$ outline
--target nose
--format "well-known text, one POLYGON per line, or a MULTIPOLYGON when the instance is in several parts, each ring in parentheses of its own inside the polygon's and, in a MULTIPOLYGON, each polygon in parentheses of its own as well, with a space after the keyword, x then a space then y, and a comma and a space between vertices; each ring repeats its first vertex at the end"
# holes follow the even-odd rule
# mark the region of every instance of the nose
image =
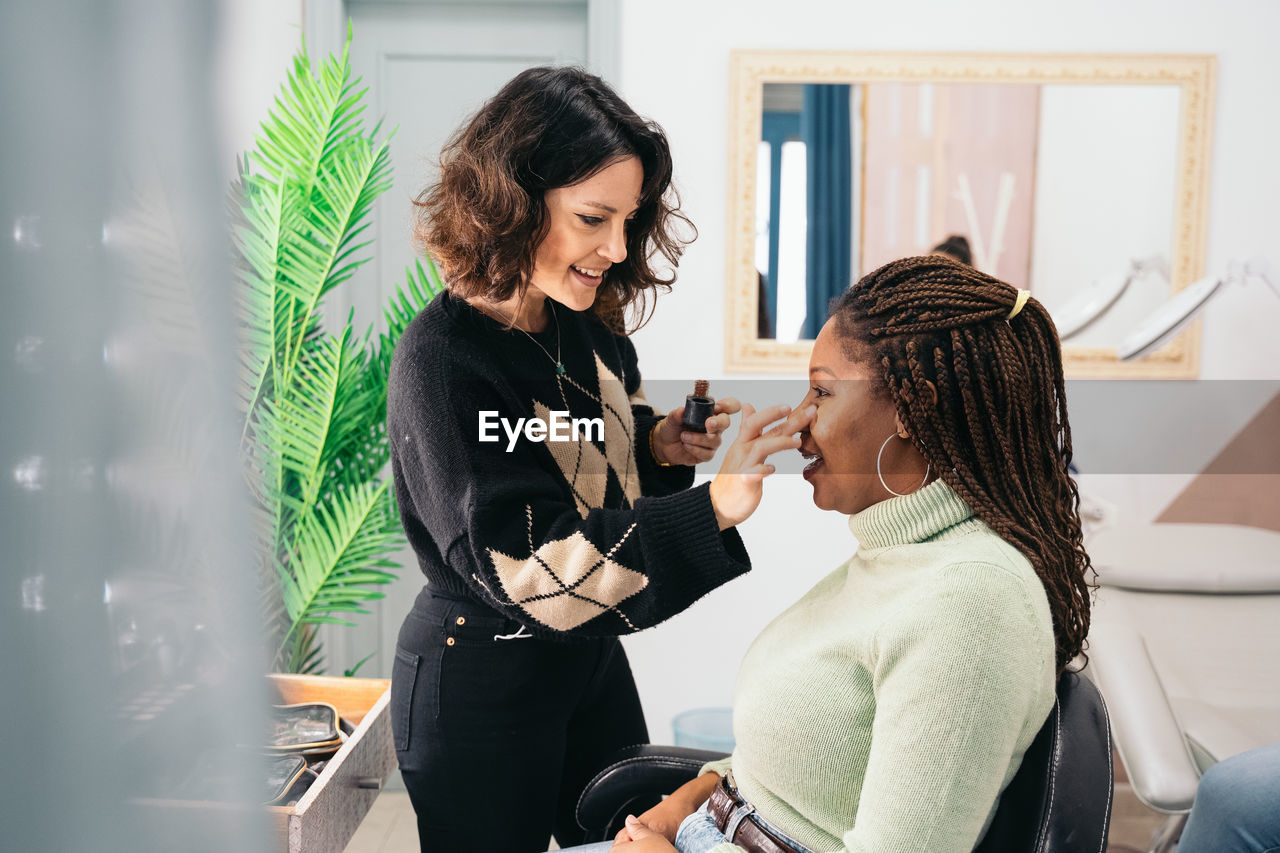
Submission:
POLYGON ((626 223, 618 220, 609 230, 605 240, 598 249, 598 254, 613 264, 620 263, 627 258, 626 237, 626 223))
POLYGON ((809 405, 816 401, 816 392, 812 387, 808 387, 800 402, 793 408, 793 412, 801 412, 809 405))
POLYGON ((815 392, 810 388, 798 405, 793 408, 785 423, 786 430, 791 433, 799 432, 803 436, 809 434, 813 419, 810 415, 809 409, 814 403, 815 392))

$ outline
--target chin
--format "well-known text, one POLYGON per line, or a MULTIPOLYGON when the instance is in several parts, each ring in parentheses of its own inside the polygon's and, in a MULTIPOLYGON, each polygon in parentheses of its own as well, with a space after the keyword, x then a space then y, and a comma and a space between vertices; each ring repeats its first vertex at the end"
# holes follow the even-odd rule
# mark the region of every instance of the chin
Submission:
POLYGON ((596 301, 597 293, 596 289, 585 289, 580 286, 574 286, 562 295, 557 301, 574 311, 582 312, 590 309, 596 301))

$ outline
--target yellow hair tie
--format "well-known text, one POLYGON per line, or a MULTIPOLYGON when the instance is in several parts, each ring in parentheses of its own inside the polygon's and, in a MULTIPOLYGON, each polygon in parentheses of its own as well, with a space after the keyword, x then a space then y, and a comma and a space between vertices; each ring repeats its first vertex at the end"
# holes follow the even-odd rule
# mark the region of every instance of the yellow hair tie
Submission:
POLYGON ((1012 309, 1005 319, 1009 320, 1013 319, 1022 309, 1031 295, 1029 290, 1019 289, 1015 303, 1012 309))

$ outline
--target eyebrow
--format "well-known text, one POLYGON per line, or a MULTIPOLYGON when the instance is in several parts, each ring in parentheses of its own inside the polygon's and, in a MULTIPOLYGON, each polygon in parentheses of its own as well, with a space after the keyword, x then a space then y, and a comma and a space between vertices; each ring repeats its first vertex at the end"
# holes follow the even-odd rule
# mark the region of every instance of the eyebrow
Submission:
POLYGON ((834 372, 825 366, 815 366, 809 370, 810 375, 817 373, 824 373, 834 378, 835 376, 834 372))
MULTIPOLYGON (((594 201, 587 201, 582 203, 587 206, 606 211, 612 214, 616 214, 618 213, 617 209, 602 202, 594 201)), ((637 207, 631 212, 633 213, 639 208, 637 207)))

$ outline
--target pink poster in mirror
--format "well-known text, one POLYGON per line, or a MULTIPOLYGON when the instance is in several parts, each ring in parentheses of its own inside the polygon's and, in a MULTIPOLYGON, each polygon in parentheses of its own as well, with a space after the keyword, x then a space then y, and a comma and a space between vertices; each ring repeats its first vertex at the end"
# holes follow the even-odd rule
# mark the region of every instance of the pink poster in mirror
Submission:
POLYGON ((920 84, 876 83, 865 86, 863 133, 863 215, 861 231, 860 276, 897 257, 924 253, 950 235, 962 235, 968 239, 976 267, 1015 286, 1027 288, 1030 270, 1040 86, 1015 84, 920 84))

